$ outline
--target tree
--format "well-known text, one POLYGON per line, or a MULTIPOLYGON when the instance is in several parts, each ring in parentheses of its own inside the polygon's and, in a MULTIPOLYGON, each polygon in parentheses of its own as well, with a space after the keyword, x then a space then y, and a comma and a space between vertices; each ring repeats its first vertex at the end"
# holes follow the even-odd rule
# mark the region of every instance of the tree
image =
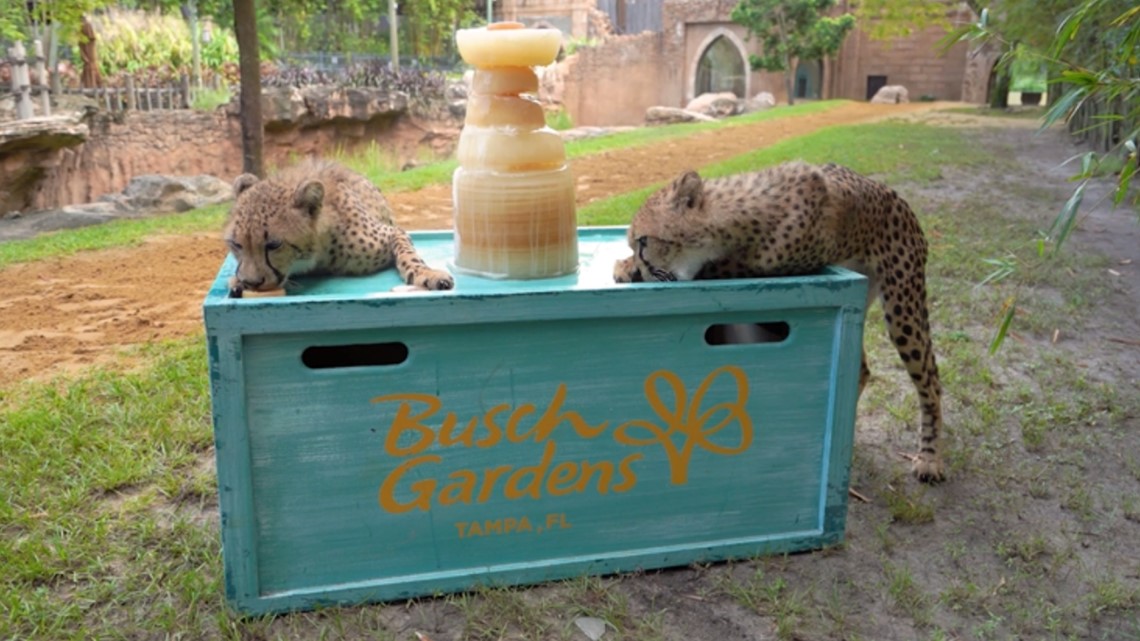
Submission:
POLYGON ((240 92, 239 98, 243 157, 243 171, 264 178, 263 145, 264 138, 261 103, 260 48, 258 39, 255 0, 233 0, 235 30, 239 48, 240 92))
POLYGON ((471 0, 417 0, 413 2, 407 2, 403 7, 407 27, 405 31, 409 45, 410 53, 419 57, 440 56, 453 46, 453 35, 456 29, 474 22, 477 18, 471 0))
POLYGON ((835 5, 835 0, 742 0, 732 11, 731 19, 746 28, 751 36, 757 37, 762 47, 762 55, 750 55, 750 65, 753 70, 783 71, 789 104, 794 104, 794 67, 799 61, 824 58, 836 54, 849 31, 854 27, 855 19, 850 13, 831 18, 822 14, 835 5))

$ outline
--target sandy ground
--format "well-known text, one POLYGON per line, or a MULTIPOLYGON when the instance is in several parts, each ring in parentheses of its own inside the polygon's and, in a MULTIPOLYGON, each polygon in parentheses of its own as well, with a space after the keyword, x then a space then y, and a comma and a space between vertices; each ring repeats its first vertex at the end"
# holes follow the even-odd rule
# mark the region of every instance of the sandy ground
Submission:
MULTIPOLYGON (((31 378, 41 379, 120 356, 123 347, 193 334, 202 328, 201 302, 226 253, 216 235, 149 239, 142 247, 84 253, 70 258, 38 262, 0 270, 0 289, 5 295, 0 304, 0 386, 31 378)), ((683 170, 715 162, 827 126, 861 123, 897 115, 929 112, 940 103, 914 103, 906 105, 878 105, 851 103, 825 113, 706 132, 702 134, 637 148, 611 151, 575 160, 571 165, 577 180, 579 205, 669 179, 683 170)), ((445 229, 451 226, 450 185, 441 185, 422 190, 388 195, 398 223, 407 229, 445 229)))

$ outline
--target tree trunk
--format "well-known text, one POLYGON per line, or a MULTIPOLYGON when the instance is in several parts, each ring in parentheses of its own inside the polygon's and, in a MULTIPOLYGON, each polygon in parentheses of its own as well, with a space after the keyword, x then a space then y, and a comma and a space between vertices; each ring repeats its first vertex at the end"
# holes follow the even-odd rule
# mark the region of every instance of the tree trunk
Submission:
POLYGON ((191 79, 195 89, 200 89, 202 85, 201 78, 201 42, 200 27, 198 19, 197 0, 190 0, 183 4, 183 12, 187 20, 191 37, 192 52, 191 79))
POLYGON ((390 66, 393 71, 399 71, 398 25, 397 4, 396 0, 389 0, 388 5, 389 14, 390 42, 390 66))
POLYGON ((794 71, 790 70, 785 70, 784 74, 788 105, 795 105, 794 88, 794 71))
POLYGON ((255 0, 233 0, 235 29, 239 52, 240 92, 240 116, 242 135, 243 163, 243 171, 264 178, 263 139, 259 46, 256 23, 255 0))
POLYGON ((991 94, 989 98, 989 107, 995 109, 1007 109, 1009 102, 1009 96, 1012 79, 1008 66, 1000 65, 995 70, 996 77, 991 94))

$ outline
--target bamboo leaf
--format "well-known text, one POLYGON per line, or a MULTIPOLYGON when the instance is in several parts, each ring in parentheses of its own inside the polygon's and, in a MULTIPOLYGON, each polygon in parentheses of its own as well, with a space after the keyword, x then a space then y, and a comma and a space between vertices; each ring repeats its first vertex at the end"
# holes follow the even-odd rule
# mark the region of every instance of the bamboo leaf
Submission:
POLYGON ((1135 157, 1131 157, 1125 164, 1121 171, 1118 183, 1118 187, 1113 198, 1114 205, 1118 206, 1123 202, 1126 197, 1130 187, 1132 178, 1137 173, 1137 162, 1135 157))
POLYGON ((1068 115, 1083 101, 1087 94, 1087 90, 1083 88, 1079 87, 1067 91, 1046 113, 1041 126, 1041 130, 1047 129, 1061 119, 1067 119, 1068 115))
POLYGON ((1079 185, 1065 204, 1050 228, 1050 235, 1054 240, 1054 253, 1058 252, 1075 225, 1078 210, 1083 199, 1084 193, 1088 184, 1087 180, 1079 185))
POLYGON ((988 353, 992 356, 998 351, 1003 343, 1008 333, 1017 309, 1015 296, 1010 296, 1003 304, 1003 314, 994 337, 989 347, 988 353))

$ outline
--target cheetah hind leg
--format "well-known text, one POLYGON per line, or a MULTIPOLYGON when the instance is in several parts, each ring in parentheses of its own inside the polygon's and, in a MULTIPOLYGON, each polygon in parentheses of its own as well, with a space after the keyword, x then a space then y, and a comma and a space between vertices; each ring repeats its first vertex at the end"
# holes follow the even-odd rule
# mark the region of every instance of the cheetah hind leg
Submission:
POLYGON ((882 301, 888 332, 918 393, 921 412, 920 449, 913 466, 913 473, 921 482, 934 483, 945 480, 945 472, 939 449, 939 438, 942 430, 941 391, 939 375, 932 343, 927 310, 924 272, 921 268, 908 278, 909 283, 893 281, 893 285, 882 284, 882 301), (914 294, 908 298, 904 294, 908 291, 914 294))
MULTIPOLYGON (((919 329, 912 324, 908 329, 901 313, 896 313, 896 303, 904 306, 897 311, 905 312, 905 304, 896 302, 901 298, 898 284, 889 287, 884 291, 880 280, 872 269, 860 261, 848 261, 841 265, 867 276, 869 283, 866 309, 877 298, 881 299, 888 331, 892 342, 896 347, 918 392, 922 409, 921 448, 912 470, 915 476, 923 482, 932 483, 944 480, 945 474, 937 447, 942 425, 940 385, 930 336, 925 303, 925 275, 921 272, 915 275, 921 308, 917 310, 919 329), (922 360, 913 359, 915 349, 921 350, 922 360), (928 358, 929 372, 925 362, 928 358)), ((858 392, 860 398, 872 375, 863 349, 858 392)))
POLYGON ((427 265, 419 255, 407 233, 397 228, 393 228, 393 253, 398 274, 406 284, 430 290, 450 290, 454 288, 454 279, 451 274, 446 271, 432 268, 427 265))

